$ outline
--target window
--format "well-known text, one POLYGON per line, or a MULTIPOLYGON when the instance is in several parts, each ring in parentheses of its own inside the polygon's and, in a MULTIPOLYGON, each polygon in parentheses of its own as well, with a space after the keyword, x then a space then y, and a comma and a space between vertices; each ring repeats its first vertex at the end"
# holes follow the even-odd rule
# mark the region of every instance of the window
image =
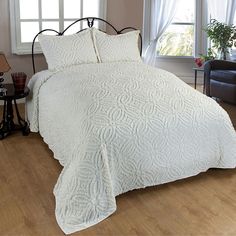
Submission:
MULTIPOLYGON (((157 43, 156 52, 157 57, 191 57, 191 58, 201 53, 206 54, 207 42, 206 36, 202 29, 206 26, 207 22, 207 6, 206 8, 207 0, 179 0, 177 6, 174 17, 171 24, 167 28, 159 39, 157 43)), ((151 0, 144 0, 144 26, 143 30, 144 44, 144 52, 148 46, 150 42, 151 8, 151 0)))
MULTIPOLYGON (((75 20, 83 17, 87 17, 91 16, 105 18, 106 14, 106 0, 10 0, 11 26, 12 48, 12 52, 18 54, 26 54, 31 53, 31 44, 35 35, 43 29, 51 28, 61 32, 62 31, 75 20)), ((87 22, 82 23, 80 24, 76 24, 68 30, 67 34, 69 34, 77 32, 81 29, 87 27, 87 22)), ((40 48, 38 44, 36 44, 35 52, 40 52, 40 48)), ((48 35, 51 32, 47 32, 48 35)))
POLYGON ((172 24, 168 26, 164 33, 160 38, 157 46, 158 54, 161 56, 194 56, 194 40, 195 10, 195 0, 179 0, 176 11, 175 15, 172 21, 172 24))

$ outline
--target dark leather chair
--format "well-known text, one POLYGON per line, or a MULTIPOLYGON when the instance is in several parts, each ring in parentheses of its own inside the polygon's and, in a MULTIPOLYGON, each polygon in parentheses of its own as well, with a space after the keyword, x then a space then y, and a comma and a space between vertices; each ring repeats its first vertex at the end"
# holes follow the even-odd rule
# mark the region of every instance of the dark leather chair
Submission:
POLYGON ((236 62, 219 60, 210 60, 212 61, 207 61, 204 66, 204 73, 205 91, 207 96, 209 96, 219 98, 224 101, 236 104, 236 62))

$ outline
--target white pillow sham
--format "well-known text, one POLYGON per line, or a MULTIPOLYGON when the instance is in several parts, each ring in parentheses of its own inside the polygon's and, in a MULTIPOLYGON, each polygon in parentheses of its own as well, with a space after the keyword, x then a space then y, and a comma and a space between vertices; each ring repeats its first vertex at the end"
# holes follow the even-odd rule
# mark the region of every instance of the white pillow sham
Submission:
POLYGON ((139 34, 141 32, 138 30, 133 31, 122 34, 116 35, 109 35, 94 28, 93 29, 93 36, 95 47, 99 61, 102 62, 128 61, 141 61, 140 53, 138 45, 139 34))
POLYGON ((46 59, 48 66, 48 70, 60 70, 61 68, 73 65, 88 63, 97 63, 98 59, 95 50, 92 37, 92 33, 90 29, 87 29, 80 33, 66 36, 62 36, 40 35, 38 36, 39 42, 46 59))

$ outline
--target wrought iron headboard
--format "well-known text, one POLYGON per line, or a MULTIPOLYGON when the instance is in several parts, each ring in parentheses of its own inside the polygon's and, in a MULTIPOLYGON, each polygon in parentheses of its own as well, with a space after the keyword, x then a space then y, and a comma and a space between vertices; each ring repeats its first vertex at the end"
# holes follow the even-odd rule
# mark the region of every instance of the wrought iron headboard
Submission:
MULTIPOLYGON (((32 55, 32 61, 33 71, 35 74, 35 58, 34 51, 35 41, 39 34, 44 33, 42 32, 48 31, 55 32, 58 36, 62 36, 68 29, 74 25, 79 22, 86 21, 89 28, 93 27, 94 23, 95 20, 99 22, 99 21, 105 23, 113 29, 116 33, 117 34, 122 34, 124 31, 129 30, 137 30, 136 28, 132 27, 126 27, 120 30, 117 30, 112 24, 101 18, 95 17, 84 17, 86 18, 81 18, 77 20, 72 23, 65 29, 61 32, 59 32, 53 29, 45 29, 40 31, 34 38, 32 44, 32 52, 31 57, 32 55)), ((141 34, 139 34, 140 42, 140 55, 142 55, 142 38, 141 34)), ((88 28, 83 28, 85 29, 82 29, 75 33, 79 33, 88 28)))

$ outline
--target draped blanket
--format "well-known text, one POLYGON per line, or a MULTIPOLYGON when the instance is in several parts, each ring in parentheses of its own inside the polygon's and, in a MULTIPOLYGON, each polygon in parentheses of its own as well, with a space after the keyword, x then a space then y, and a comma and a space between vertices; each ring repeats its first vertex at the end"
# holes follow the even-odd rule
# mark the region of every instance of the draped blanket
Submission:
POLYGON ((59 226, 67 234, 84 229, 97 223, 111 215, 116 209, 116 196, 130 190, 161 184, 195 175, 210 168, 234 168, 236 164, 236 134, 228 115, 214 100, 203 95, 186 84, 169 72, 151 67, 140 62, 110 63, 90 64, 74 66, 56 72, 44 71, 33 76, 29 83, 31 93, 27 100, 27 113, 31 131, 39 132, 63 167, 62 171, 54 189, 54 193, 56 200, 56 216, 59 226))

